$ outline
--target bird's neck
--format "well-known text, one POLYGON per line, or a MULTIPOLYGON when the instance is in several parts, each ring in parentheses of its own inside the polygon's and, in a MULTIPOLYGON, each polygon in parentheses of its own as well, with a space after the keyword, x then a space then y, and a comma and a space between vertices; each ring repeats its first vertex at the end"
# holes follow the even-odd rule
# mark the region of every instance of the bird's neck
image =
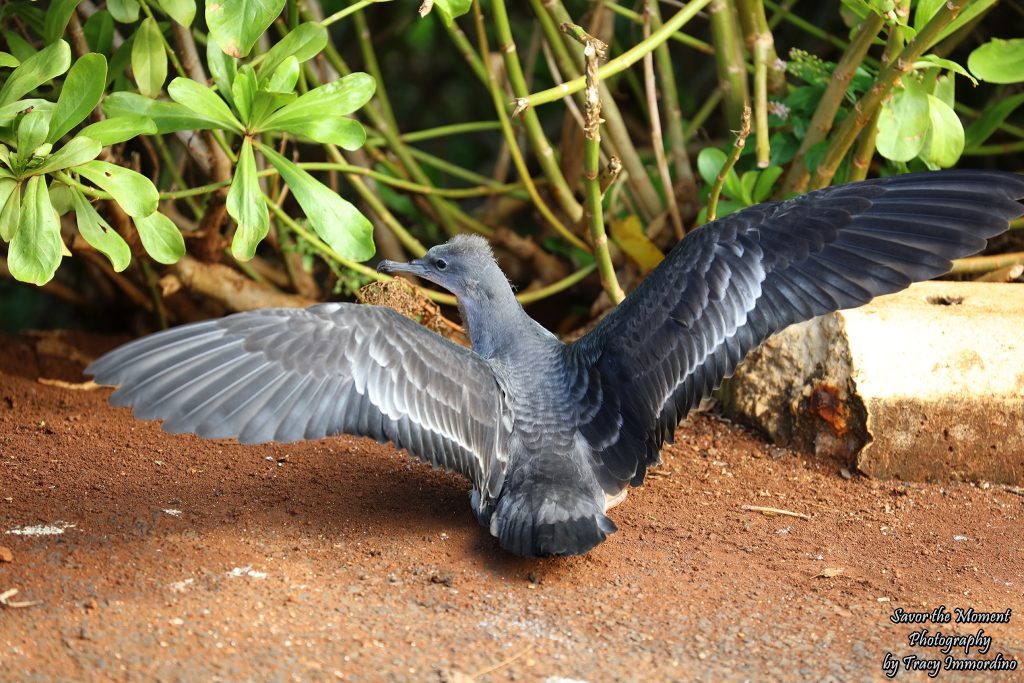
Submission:
POLYGON ((550 334, 524 311, 505 280, 498 286, 483 287, 459 298, 459 307, 464 323, 468 330, 473 350, 485 359, 515 357, 529 339, 550 334))

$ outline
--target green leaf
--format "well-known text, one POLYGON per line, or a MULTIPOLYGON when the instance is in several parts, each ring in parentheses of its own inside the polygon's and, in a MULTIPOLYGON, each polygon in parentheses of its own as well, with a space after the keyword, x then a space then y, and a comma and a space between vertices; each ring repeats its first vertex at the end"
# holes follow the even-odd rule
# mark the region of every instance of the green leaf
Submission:
POLYGON ((922 161, 929 162, 941 168, 951 167, 958 161, 963 151, 965 138, 963 126, 952 108, 935 96, 928 95, 930 126, 921 155, 922 161))
POLYGON ((189 27, 194 19, 196 11, 196 4, 194 0, 158 0, 161 9, 176 22, 185 27, 189 27))
POLYGON ((727 156, 722 150, 712 147, 706 147, 699 153, 697 161, 699 174, 708 186, 713 185, 719 172, 726 162, 727 156))
POLYGON ((166 216, 158 212, 154 212, 144 218, 134 217, 135 224, 144 248, 151 257, 159 263, 172 264, 178 261, 185 252, 185 244, 181 233, 175 224, 166 216))
POLYGON ((217 127, 235 131, 239 133, 243 132, 243 126, 234 116, 226 104, 213 90, 190 79, 178 77, 173 80, 168 87, 168 93, 173 100, 188 108, 194 113, 218 123, 217 127))
POLYGON ((51 43, 62 36, 75 9, 80 0, 53 0, 46 11, 43 27, 43 38, 45 43, 51 43))
POLYGON ((940 76, 936 81, 933 94, 949 106, 953 107, 955 103, 955 81, 953 75, 947 76, 940 76))
POLYGON ((0 237, 6 242, 10 242, 17 230, 20 214, 21 195, 20 197, 21 183, 9 177, 1 177, 0 182, 0 237))
POLYGON ((205 15, 209 33, 226 54, 239 58, 247 56, 257 40, 281 12, 285 4, 285 0, 215 0, 206 4, 205 15))
POLYGON ((15 68, 20 65, 21 62, 11 54, 7 52, 0 51, 0 68, 15 68))
POLYGON ((294 57, 301 63, 313 58, 326 47, 328 39, 327 29, 318 23, 308 22, 297 26, 263 55, 253 61, 261 81, 266 81, 268 76, 274 73, 283 62, 290 57, 294 57))
POLYGON ((294 56, 290 56, 274 71, 267 83, 267 90, 282 93, 288 93, 293 92, 298 80, 300 71, 300 65, 298 60, 294 56))
POLYGON ((52 112, 39 109, 35 109, 25 115, 18 124, 17 135, 18 154, 20 159, 27 160, 46 140, 50 117, 52 112))
POLYGON ((49 191, 51 203, 58 214, 62 216, 72 210, 73 206, 72 188, 66 184, 60 183, 51 183, 49 191))
POLYGON ((971 71, 980 79, 987 82, 1002 84, 1015 83, 1024 81, 1024 39, 1020 38, 1008 40, 995 38, 975 49, 968 57, 968 65, 971 71))
POLYGON ((107 9, 116 21, 127 24, 132 24, 138 21, 140 9, 139 3, 135 0, 107 0, 107 9))
POLYGON ((158 191, 149 179, 134 171, 104 161, 94 160, 76 168, 77 173, 110 194, 126 213, 132 217, 147 216, 156 211, 159 199, 158 191))
POLYGON ((99 155, 103 147, 100 143, 90 138, 79 135, 71 140, 59 150, 49 155, 41 166, 33 171, 38 174, 52 173, 56 171, 81 165, 94 159, 99 155))
MULTIPOLYGON (((264 90, 259 90, 256 94, 252 105, 251 126, 258 129, 268 117, 273 112, 293 102, 297 99, 297 95, 293 92, 272 92, 264 90)), ((342 121, 352 121, 349 119, 339 119, 342 121)), ((362 139, 365 141, 365 132, 362 139)))
POLYGON ((161 31, 155 20, 151 18, 146 18, 136 33, 131 55, 131 61, 133 73, 140 92, 145 96, 154 98, 160 94, 167 76, 167 56, 164 48, 161 31))
POLYGON ((115 30, 113 17, 107 10, 102 10, 95 13, 87 19, 83 25, 83 33, 89 46, 92 51, 105 54, 109 53, 113 44, 113 38, 115 30))
POLYGON ((8 49, 15 58, 22 63, 37 52, 33 46, 16 32, 2 27, 4 22, 0 22, 0 32, 7 44, 8 49))
POLYGON ((195 113, 188 108, 175 102, 151 99, 135 93, 125 92, 115 92, 105 98, 102 105, 103 113, 109 117, 144 116, 156 124, 157 132, 161 134, 184 130, 201 130, 223 128, 222 121, 195 113))
POLYGON ((52 111, 53 107, 52 103, 46 100, 38 99, 29 99, 19 100, 0 107, 0 126, 3 126, 16 118, 20 114, 29 110, 33 110, 52 111))
POLYGON ((742 192, 740 196, 747 205, 753 204, 753 191, 759 175, 758 171, 751 170, 743 173, 740 177, 740 184, 742 192))
POLYGON ((231 248, 233 256, 238 260, 246 261, 252 258, 258 245, 269 232, 269 212, 257 176, 257 170, 251 141, 247 136, 244 140, 239 156, 233 180, 228 194, 226 207, 229 214, 236 222, 238 226, 233 238, 231 248))
POLYGON ((68 70, 71 60, 70 48, 65 41, 59 40, 22 61, 21 65, 12 72, 0 90, 0 106, 13 102, 34 89, 68 70))
POLYGON ((106 82, 106 59, 102 54, 90 53, 77 60, 68 73, 63 85, 50 122, 47 141, 54 142, 86 118, 100 101, 106 82))
POLYGON ((918 155, 923 148, 930 121, 928 97, 920 85, 910 78, 904 78, 904 88, 896 89, 891 97, 885 101, 879 116, 876 143, 877 150, 884 157, 893 161, 909 161, 918 155))
POLYGON ((984 143, 1003 122, 1011 114, 1024 103, 1024 92, 1002 100, 985 110, 981 117, 969 126, 965 132, 965 147, 969 150, 984 143))
POLYGON ((95 209, 81 191, 71 187, 71 195, 79 232, 88 244, 107 256, 116 272, 122 272, 130 262, 131 252, 127 243, 103 218, 95 209))
POLYGON ((253 101, 258 85, 257 77, 252 67, 248 65, 243 65, 237 74, 232 85, 231 97, 242 121, 245 126, 250 126, 252 122, 251 114, 253 101))
POLYGON ((776 166, 771 166, 761 171, 755 184, 752 194, 752 203, 760 203, 766 201, 770 196, 773 188, 783 171, 782 167, 776 166))
POLYGON ((43 176, 35 176, 28 180, 18 229, 11 241, 8 254, 8 266, 12 276, 21 281, 42 285, 51 280, 59 265, 65 248, 61 239, 59 219, 51 204, 43 176))
POLYGON ((104 119, 83 128, 79 135, 91 138, 104 146, 114 145, 144 134, 150 135, 158 133, 157 125, 149 117, 138 115, 124 115, 104 119))
POLYGON ((435 0, 433 7, 441 16, 446 25, 451 26, 454 19, 467 13, 472 5, 472 0, 435 0))
POLYGON ((237 73, 237 60, 223 52, 214 40, 210 38, 207 45, 207 59, 210 72, 214 82, 217 86, 219 92, 229 103, 233 105, 232 92, 232 86, 237 73))
POLYGON ((372 257, 374 252, 372 224, 355 207, 291 162, 262 144, 260 149, 282 177, 304 211, 315 232, 334 250, 343 257, 357 261, 364 261, 372 257))
POLYGON ((343 116, 363 106, 373 95, 376 83, 368 74, 356 72, 336 81, 311 90, 271 115, 262 123, 260 129, 284 131, 303 136, 319 142, 334 144, 350 150, 360 148, 365 141, 365 131, 359 123, 343 116))
POLYGON ((942 58, 929 54, 920 58, 914 67, 922 68, 920 67, 928 68, 932 67, 946 69, 964 76, 970 80, 975 86, 979 82, 972 76, 970 72, 958 63, 951 60, 942 58))

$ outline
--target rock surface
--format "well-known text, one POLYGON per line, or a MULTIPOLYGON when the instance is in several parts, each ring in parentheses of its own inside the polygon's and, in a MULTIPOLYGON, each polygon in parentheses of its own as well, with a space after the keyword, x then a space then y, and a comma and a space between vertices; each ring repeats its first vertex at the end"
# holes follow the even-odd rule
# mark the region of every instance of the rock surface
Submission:
POLYGON ((1024 288, 1010 284, 926 282, 894 295, 882 297, 864 307, 827 316, 787 329, 750 356, 720 393, 728 412, 758 427, 779 443, 839 458, 873 477, 912 480, 979 480, 1015 484, 1024 483, 1024 301, 1024 288))

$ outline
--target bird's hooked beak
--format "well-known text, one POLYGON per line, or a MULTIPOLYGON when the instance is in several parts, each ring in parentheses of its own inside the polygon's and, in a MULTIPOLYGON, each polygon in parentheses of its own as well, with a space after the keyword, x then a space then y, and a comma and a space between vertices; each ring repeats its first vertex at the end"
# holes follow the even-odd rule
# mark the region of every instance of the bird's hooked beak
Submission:
POLYGON ((407 272, 414 275, 423 276, 427 270, 424 263, 421 259, 415 259, 406 263, 387 260, 382 260, 377 266, 378 272, 385 273, 407 272))

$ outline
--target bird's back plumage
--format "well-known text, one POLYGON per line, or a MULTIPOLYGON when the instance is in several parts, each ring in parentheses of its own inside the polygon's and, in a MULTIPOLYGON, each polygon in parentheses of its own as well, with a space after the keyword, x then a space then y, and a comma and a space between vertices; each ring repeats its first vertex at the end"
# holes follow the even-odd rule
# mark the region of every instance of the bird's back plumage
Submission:
POLYGON ((504 548, 521 555, 583 554, 616 529, 606 514, 605 498, 640 482, 681 419, 722 382, 754 347, 790 324, 871 300, 949 271, 951 260, 975 253, 1023 211, 1024 177, 999 172, 950 171, 893 177, 828 188, 782 202, 756 205, 699 228, 677 245, 642 284, 585 337, 564 345, 524 314, 482 241, 465 237, 435 248, 415 267, 456 293, 474 339, 476 353, 464 350, 386 309, 342 304, 248 312, 159 333, 117 349, 87 368, 100 384, 120 384, 111 401, 132 406, 139 417, 165 419, 165 429, 252 441, 288 441, 346 432, 391 441, 423 459, 466 475, 474 484, 473 507, 504 548), (472 262, 450 286, 432 267, 456 274, 459 258, 472 262))

